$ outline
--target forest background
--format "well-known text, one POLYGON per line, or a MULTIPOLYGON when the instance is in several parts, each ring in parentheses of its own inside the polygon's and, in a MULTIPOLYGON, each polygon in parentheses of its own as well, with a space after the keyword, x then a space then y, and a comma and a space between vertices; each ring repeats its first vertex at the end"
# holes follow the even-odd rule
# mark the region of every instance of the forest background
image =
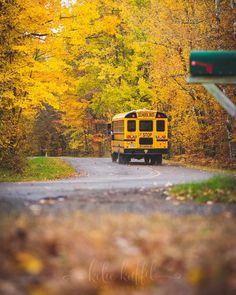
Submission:
MULTIPOLYGON (((24 168, 26 156, 41 155, 59 156, 64 155, 90 155, 102 156, 108 152, 109 138, 106 133, 106 125, 116 113, 142 108, 155 109, 166 113, 170 121, 171 155, 183 155, 189 159, 214 159, 228 165, 231 160, 230 148, 232 123, 227 114, 202 87, 187 84, 189 57, 190 50, 235 50, 234 22, 236 18, 233 1, 193 0, 161 0, 79 0, 75 1, 47 0, 0 0, 0 166, 20 171, 24 168)), ((224 87, 225 93, 235 102, 235 87, 224 87)))

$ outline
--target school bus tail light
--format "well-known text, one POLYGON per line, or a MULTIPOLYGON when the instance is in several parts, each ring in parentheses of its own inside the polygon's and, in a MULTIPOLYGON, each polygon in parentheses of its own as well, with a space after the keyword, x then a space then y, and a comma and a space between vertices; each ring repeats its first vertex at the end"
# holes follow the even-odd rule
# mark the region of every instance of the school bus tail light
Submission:
POLYGON ((166 136, 164 135, 156 135, 156 138, 159 139, 166 139, 166 136))

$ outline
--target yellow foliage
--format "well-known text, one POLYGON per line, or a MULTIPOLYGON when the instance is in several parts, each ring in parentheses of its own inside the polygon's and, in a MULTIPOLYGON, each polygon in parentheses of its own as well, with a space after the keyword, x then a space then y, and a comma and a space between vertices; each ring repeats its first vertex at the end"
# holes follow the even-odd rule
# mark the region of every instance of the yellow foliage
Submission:
MULTIPOLYGON (((47 104, 63 112, 63 121, 68 127, 67 134, 73 142, 72 146, 81 146, 86 141, 94 140, 100 143, 103 139, 96 135, 94 120, 98 119, 104 122, 108 120, 116 113, 150 106, 166 113, 169 117, 174 152, 205 152, 225 150, 227 145, 226 116, 218 106, 200 86, 187 85, 186 80, 188 74, 189 54, 191 49, 217 49, 222 48, 233 49, 235 45, 226 32, 229 32, 229 24, 232 20, 226 9, 220 25, 216 22, 214 11, 214 3, 181 0, 177 2, 170 0, 157 1, 153 0, 128 1, 124 0, 67 1, 55 0, 17 1, 2 1, 0 20, 1 37, 0 44, 0 79, 1 83, 0 96, 1 123, 0 128, 0 151, 7 151, 20 146, 24 138, 29 135, 38 112, 47 104)), ((0 161, 6 156, 0 153, 0 161)))

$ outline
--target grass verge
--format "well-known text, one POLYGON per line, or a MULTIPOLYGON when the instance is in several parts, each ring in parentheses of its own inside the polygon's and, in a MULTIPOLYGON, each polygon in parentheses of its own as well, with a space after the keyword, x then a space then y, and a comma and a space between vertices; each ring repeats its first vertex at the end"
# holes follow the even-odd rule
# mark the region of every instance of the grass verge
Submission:
POLYGON ((26 168, 22 174, 18 174, 12 171, 0 168, 0 181, 9 182, 30 181, 39 181, 52 180, 64 178, 75 175, 76 171, 68 164, 62 159, 58 158, 44 157, 38 157, 30 159, 29 158, 26 168))
POLYGON ((194 183, 185 184, 177 185, 170 189, 169 193, 175 197, 180 200, 195 200, 199 202, 204 203, 210 201, 216 202, 231 203, 236 203, 236 177, 232 176, 217 176, 205 181, 194 183))
POLYGON ((167 159, 169 160, 164 160, 164 163, 168 165, 175 165, 189 168, 194 169, 202 170, 204 171, 222 173, 227 175, 231 175, 236 173, 236 169, 234 168, 218 167, 220 166, 215 165, 215 166, 207 163, 205 164, 198 164, 194 163, 186 162, 175 160, 171 160, 167 159))
POLYGON ((197 155, 196 155, 191 157, 183 156, 174 156, 173 158, 165 160, 166 165, 167 164, 174 165, 178 165, 186 167, 195 169, 199 169, 212 172, 218 172, 228 174, 232 174, 236 173, 236 163, 226 162, 224 161, 223 163, 213 159, 209 158, 202 158, 197 155))

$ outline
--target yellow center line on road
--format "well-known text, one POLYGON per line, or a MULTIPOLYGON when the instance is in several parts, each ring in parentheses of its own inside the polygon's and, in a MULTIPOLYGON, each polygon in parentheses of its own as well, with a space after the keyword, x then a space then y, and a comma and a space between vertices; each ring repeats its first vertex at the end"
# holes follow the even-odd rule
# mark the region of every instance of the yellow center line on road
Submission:
MULTIPOLYGON (((144 168, 153 174, 138 176, 133 175, 127 176, 122 176, 117 175, 111 176, 104 176, 101 178, 95 175, 90 177, 86 176, 86 177, 70 180, 72 181, 70 182, 75 182, 79 180, 79 181, 84 182, 96 182, 115 181, 113 182, 120 181, 135 180, 139 180, 152 179, 157 177, 161 175, 160 171, 153 169, 155 168, 147 167, 143 167, 142 165, 142 168, 144 168)), ((66 182, 70 181, 69 179, 61 182, 66 182)))
MULTIPOLYGON (((141 180, 146 179, 150 179, 160 176, 160 171, 153 169, 155 168, 148 169, 149 168, 147 167, 143 167, 141 168, 145 168, 149 171, 151 170, 153 174, 152 175, 142 176, 129 176, 123 177, 115 176, 117 177, 116 179, 120 181, 121 180, 132 180, 143 179, 141 180)), ((113 177, 108 177, 104 178, 104 180, 108 180, 108 179, 112 180, 115 178, 113 177)))
POLYGON ((153 178, 154 177, 160 176, 161 172, 160 174, 160 171, 156 170, 153 168, 150 169, 154 172, 153 178))

